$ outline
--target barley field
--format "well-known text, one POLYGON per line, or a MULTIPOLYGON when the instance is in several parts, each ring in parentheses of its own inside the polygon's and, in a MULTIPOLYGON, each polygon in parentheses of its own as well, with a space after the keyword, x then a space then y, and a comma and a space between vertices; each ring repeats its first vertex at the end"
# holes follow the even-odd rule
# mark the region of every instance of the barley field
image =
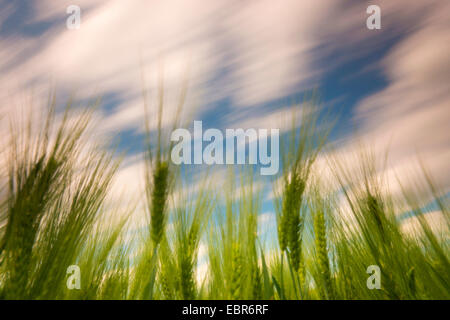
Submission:
POLYGON ((122 159, 122 155, 85 143, 94 107, 74 108, 70 103, 60 108, 52 97, 42 122, 29 121, 20 127, 12 119, 1 118, 2 124, 9 127, 8 143, 0 150, 6 162, 1 168, 0 247, 0 299, 227 299, 231 300, 388 299, 450 299, 449 229, 450 225, 448 197, 439 190, 424 166, 413 188, 405 184, 400 197, 391 195, 389 188, 376 174, 376 165, 390 155, 375 155, 365 148, 355 158, 352 171, 340 157, 329 157, 323 162, 332 176, 325 177, 315 168, 324 151, 332 148, 328 140, 330 118, 321 117, 319 108, 301 115, 301 125, 293 123, 290 131, 282 137, 280 156, 282 165, 279 175, 270 181, 264 181, 274 192, 273 203, 277 224, 266 239, 260 236, 261 195, 257 185, 260 177, 251 165, 230 166, 226 185, 215 186, 207 171, 203 174, 198 188, 194 191, 189 182, 189 168, 173 165, 169 156, 172 145, 161 133, 161 117, 156 131, 147 130, 146 169, 141 178, 144 191, 137 202, 128 201, 126 206, 115 206, 108 202, 108 196, 122 159), (145 219, 138 229, 131 221, 139 212, 145 219), (404 222, 406 216, 415 223, 406 228, 404 222), (200 250, 206 251, 200 262, 200 250))

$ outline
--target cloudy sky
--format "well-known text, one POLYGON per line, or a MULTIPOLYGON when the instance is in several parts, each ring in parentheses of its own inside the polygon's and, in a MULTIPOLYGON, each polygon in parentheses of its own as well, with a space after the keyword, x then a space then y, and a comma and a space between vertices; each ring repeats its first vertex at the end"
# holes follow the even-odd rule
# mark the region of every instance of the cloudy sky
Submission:
MULTIPOLYGON (((450 132, 450 2, 441 0, 410 1, 406 0, 351 1, 243 0, 142 1, 96 0, 6 0, 0 2, 0 113, 5 115, 22 105, 31 91, 35 97, 45 97, 50 87, 55 87, 60 98, 75 92, 80 101, 100 94, 103 98, 102 108, 96 113, 98 137, 113 137, 120 140, 120 148, 128 152, 118 177, 117 190, 121 187, 133 192, 139 189, 142 175, 143 107, 141 91, 144 83, 152 100, 157 97, 158 75, 163 74, 165 94, 164 125, 170 125, 182 85, 188 81, 189 87, 185 111, 192 119, 204 121, 204 127, 225 128, 278 128, 280 115, 312 89, 318 89, 324 106, 341 116, 330 138, 336 143, 333 153, 353 154, 358 141, 364 141, 379 153, 389 150, 389 161, 382 174, 392 177, 403 177, 413 170, 419 155, 444 192, 450 190, 450 132), (368 30, 366 26, 368 4, 378 4, 381 9, 381 30, 368 30), (81 25, 79 30, 68 30, 66 8, 75 4, 81 8, 81 25)), ((271 221, 269 205, 263 205, 263 221, 271 221)), ((264 198, 271 201, 268 193, 264 198)))

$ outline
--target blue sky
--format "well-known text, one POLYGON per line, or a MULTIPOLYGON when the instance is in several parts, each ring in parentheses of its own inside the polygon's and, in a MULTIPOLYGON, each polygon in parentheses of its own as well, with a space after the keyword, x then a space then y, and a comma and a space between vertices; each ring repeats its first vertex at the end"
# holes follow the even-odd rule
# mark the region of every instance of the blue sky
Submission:
MULTIPOLYGON (((69 1, 0 1, 0 110, 2 114, 14 112, 30 91, 39 98, 44 98, 50 86, 54 85, 61 100, 75 91, 79 100, 84 101, 96 95, 104 96, 101 108, 96 114, 96 134, 102 141, 111 137, 120 140, 119 148, 128 152, 118 177, 117 194, 122 187, 134 195, 142 185, 136 182, 142 175, 143 109, 141 93, 143 70, 151 107, 155 105, 158 89, 158 75, 163 74, 165 90, 164 126, 170 127, 180 89, 186 77, 189 81, 189 92, 184 110, 193 120, 202 120, 205 128, 278 128, 280 115, 312 89, 318 89, 323 105, 340 118, 332 132, 331 139, 337 146, 327 153, 339 153, 346 159, 357 150, 355 134, 379 155, 389 147, 390 163, 379 174, 391 179, 395 176, 407 177, 416 165, 416 158, 419 154, 445 193, 450 188, 450 136, 448 128, 450 117, 450 22, 450 6, 448 1, 347 1, 341 0, 319 1, 116 1, 91 0, 69 1), (378 4, 381 9, 381 30, 368 30, 366 26, 368 4, 378 4), (73 30, 66 29, 66 7, 77 4, 81 9, 81 29, 73 30)), ((271 214, 271 195, 266 193, 262 212, 271 214)), ((224 167, 213 168, 218 182, 224 167)), ((399 189, 393 181, 393 192, 399 189)))

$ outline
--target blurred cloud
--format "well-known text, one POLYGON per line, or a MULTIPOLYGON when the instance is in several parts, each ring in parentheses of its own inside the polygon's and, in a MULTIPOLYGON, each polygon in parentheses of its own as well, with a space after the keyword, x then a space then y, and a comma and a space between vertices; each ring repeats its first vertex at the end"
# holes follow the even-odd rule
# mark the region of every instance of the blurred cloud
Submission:
MULTIPOLYGON (((163 74, 165 98, 164 125, 171 124, 183 81, 189 80, 189 92, 185 111, 198 119, 206 115, 228 127, 273 128, 288 116, 284 100, 273 108, 266 105, 320 85, 339 66, 371 56, 364 64, 359 64, 356 71, 343 70, 341 76, 356 86, 350 95, 359 93, 361 74, 380 73, 385 81, 375 92, 365 93, 343 115, 357 123, 359 141, 348 136, 336 137, 336 149, 323 157, 317 166, 326 166, 325 157, 336 152, 348 156, 358 151, 358 141, 367 142, 379 156, 389 147, 390 163, 378 174, 387 176, 393 190, 398 177, 405 177, 413 169, 418 153, 445 192, 450 190, 450 136, 448 128, 450 117, 450 41, 450 5, 448 1, 378 1, 382 11, 382 30, 374 32, 365 28, 367 1, 269 1, 199 1, 77 0, 82 10, 81 30, 72 31, 65 28, 66 8, 72 1, 0 1, 0 116, 16 109, 17 105, 26 104, 24 93, 32 89, 37 98, 45 98, 48 87, 53 82, 61 93, 68 94, 74 91, 81 100, 96 94, 115 97, 116 103, 107 105, 96 113, 98 121, 97 132, 110 137, 127 130, 142 133, 144 112, 141 87, 147 87, 151 108, 158 97, 159 75, 163 74), (387 47, 377 58, 370 55, 381 46, 387 47), (31 28, 36 32, 25 32, 31 28)), ((122 167, 114 189, 125 186, 131 194, 136 194, 143 164, 138 152, 122 167)), ((324 178, 331 177, 323 170, 318 170, 324 178)), ((350 159, 346 164, 351 168, 354 163, 350 159)))
MULTIPOLYGON (((447 167, 450 162, 450 132, 447 127, 450 120, 450 64, 448 60, 450 53, 450 23, 447 18, 450 11, 450 3, 442 3, 432 9, 425 7, 421 20, 416 21, 417 29, 402 40, 398 42, 382 61, 383 71, 388 80, 388 86, 364 99, 356 106, 355 113, 356 121, 362 123, 363 133, 366 140, 371 142, 375 152, 380 153, 383 149, 389 151, 391 179, 394 171, 400 179, 411 173, 411 168, 417 161, 418 155, 422 159, 434 178, 445 191, 450 189, 450 172, 447 167)), ((389 180, 395 185, 394 179, 389 180)))
POLYGON ((448 225, 442 212, 440 211, 432 211, 427 213, 423 216, 424 220, 420 222, 419 218, 413 216, 406 219, 401 226, 401 230, 406 234, 411 235, 416 235, 423 232, 422 222, 423 223, 428 226, 433 233, 439 235, 443 241, 448 241, 450 230, 448 229, 448 225))

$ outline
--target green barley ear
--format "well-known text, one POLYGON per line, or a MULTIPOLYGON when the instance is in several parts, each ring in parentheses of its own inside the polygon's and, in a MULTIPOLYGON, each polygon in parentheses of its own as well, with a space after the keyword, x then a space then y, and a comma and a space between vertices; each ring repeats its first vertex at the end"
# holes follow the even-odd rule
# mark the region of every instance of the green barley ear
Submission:
POLYGON ((279 220, 278 225, 278 239, 281 251, 283 252, 286 251, 287 247, 287 221, 286 216, 282 215, 279 220))
POLYGON ((252 299, 258 300, 262 299, 262 281, 261 283, 262 274, 257 264, 255 262, 252 267, 251 277, 252 285, 252 299))
POLYGON ((280 247, 282 251, 288 251, 288 256, 295 270, 299 270, 301 251, 301 246, 302 238, 301 234, 303 229, 303 219, 301 213, 301 207, 303 194, 305 187, 305 182, 296 172, 292 172, 290 180, 285 182, 281 214, 278 225, 278 236, 280 247))
MULTIPOLYGON (((287 205, 285 204, 287 201, 286 197, 285 197, 283 205, 283 209, 281 213, 281 215, 278 220, 278 239, 281 251, 286 251, 288 243, 287 235, 289 224, 287 210, 285 209, 287 205)), ((287 194, 287 192, 284 193, 287 194)))
POLYGON ((161 248, 159 257, 160 263, 158 278, 160 285, 162 293, 165 299, 170 300, 176 299, 175 298, 176 280, 173 275, 176 271, 173 259, 173 253, 166 238, 161 243, 161 248))
POLYGON ((294 173, 292 175, 291 181, 286 181, 284 188, 283 198, 281 215, 278 228, 279 232, 279 241, 282 251, 285 251, 290 244, 296 245, 295 244, 297 236, 295 235, 297 227, 300 225, 300 216, 299 218, 300 209, 304 187, 304 183, 300 177, 294 173))
POLYGON ((58 289, 63 286, 67 267, 76 261, 79 254, 81 245, 95 222, 95 218, 102 209, 103 200, 114 171, 106 157, 100 156, 92 149, 80 156, 85 146, 85 135, 92 111, 87 110, 78 115, 71 112, 71 101, 66 105, 63 116, 55 128, 56 121, 54 117, 55 103, 52 95, 47 115, 35 123, 36 118, 31 115, 25 127, 11 123, 10 157, 8 163, 8 189, 6 195, 6 204, 1 206, 0 216, 7 216, 5 228, 0 244, 0 286, 1 296, 10 299, 45 299, 65 297, 65 292, 58 289))
POLYGON ((306 270, 305 263, 302 261, 300 261, 299 272, 298 270, 299 280, 300 288, 303 288, 305 286, 306 280, 306 270))
POLYGON ((278 239, 281 251, 286 252, 289 259, 290 266, 297 272, 300 266, 302 239, 305 212, 302 212, 303 195, 310 175, 311 169, 328 136, 329 129, 318 129, 317 125, 317 121, 319 117, 319 112, 316 106, 318 96, 314 92, 310 100, 302 106, 302 110, 301 119, 297 119, 296 109, 292 109, 291 124, 291 129, 289 133, 285 138, 281 140, 281 155, 283 174, 282 182, 283 184, 282 189, 275 202, 275 206, 277 211, 278 235, 278 239))
POLYGON ((60 166, 57 161, 52 158, 46 161, 41 157, 26 176, 22 177, 11 177, 12 185, 16 184, 20 184, 20 180, 24 180, 24 184, 16 186, 18 189, 9 209, 9 219, 6 229, 6 235, 4 239, 4 244, 7 254, 7 262, 11 268, 11 273, 6 285, 7 290, 7 294, 13 297, 23 297, 27 289, 29 270, 31 266, 32 250, 36 240, 43 215, 48 203, 52 200, 51 195, 53 191, 53 179, 57 178, 58 173, 60 166))
POLYGON ((161 289, 166 300, 173 300, 174 298, 174 294, 171 286, 169 282, 169 275, 164 272, 160 272, 159 278, 161 285, 161 289))
POLYGON ((288 214, 289 218, 288 233, 288 242, 290 257, 294 270, 299 270, 301 251, 302 237, 303 223, 303 219, 301 215, 301 207, 302 199, 305 183, 299 176, 293 178, 291 190, 291 198, 290 210, 291 210, 288 214))
MULTIPOLYGON (((201 292, 197 287, 197 279, 196 275, 197 271, 199 249, 203 231, 207 225, 212 208, 211 198, 208 192, 208 181, 206 178, 202 180, 200 190, 183 190, 178 194, 174 204, 176 206, 173 212, 172 220, 174 225, 174 234, 171 242, 174 247, 174 252, 175 272, 169 275, 177 279, 177 294, 180 298, 192 300, 197 298, 201 292)), ((182 190, 186 186, 187 179, 181 178, 179 179, 182 190)), ((184 173, 188 176, 190 172, 188 170, 184 173)))
POLYGON ((181 253, 179 269, 180 275, 180 290, 182 297, 182 299, 189 300, 195 299, 196 291, 196 285, 194 275, 194 261, 193 256, 188 252, 184 252, 186 253, 181 253))
POLYGON ((151 233, 151 238, 155 246, 159 244, 162 238, 165 229, 166 219, 166 210, 168 194, 169 184, 169 170, 168 163, 164 161, 162 162, 158 161, 155 170, 153 174, 153 179, 150 203, 151 208, 150 209, 151 219, 150 223, 151 233))
POLYGON ((379 200, 375 197, 369 192, 368 193, 366 200, 367 211, 368 211, 375 222, 375 224, 377 228, 381 235, 385 234, 385 231, 383 225, 385 224, 384 213, 382 205, 379 200))
POLYGON ((243 271, 241 251, 238 245, 236 243, 233 245, 232 252, 232 263, 231 261, 232 268, 231 270, 233 271, 232 275, 230 288, 231 294, 232 299, 236 300, 241 298, 241 287, 243 271))
POLYGON ((326 226, 325 223, 324 211, 320 208, 314 214, 313 220, 315 240, 315 246, 317 258, 318 268, 323 285, 324 289, 323 292, 324 292, 323 296, 329 299, 334 299, 330 270, 327 246, 326 226))

